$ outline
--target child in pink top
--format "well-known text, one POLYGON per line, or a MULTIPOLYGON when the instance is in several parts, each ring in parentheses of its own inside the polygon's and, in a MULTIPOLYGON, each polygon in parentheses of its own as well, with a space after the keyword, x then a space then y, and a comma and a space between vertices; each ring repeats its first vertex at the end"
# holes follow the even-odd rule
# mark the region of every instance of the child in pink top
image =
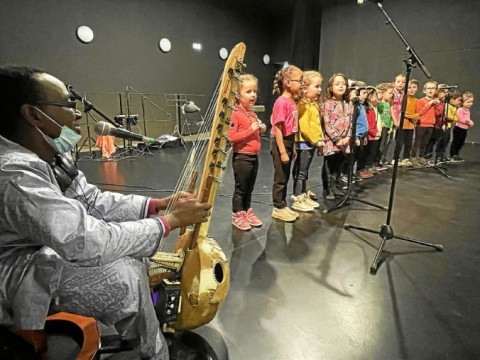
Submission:
POLYGON ((289 179, 292 159, 296 156, 294 146, 295 134, 298 130, 298 113, 296 104, 294 99, 299 96, 303 85, 303 72, 296 66, 290 65, 277 72, 274 82, 273 91, 273 95, 282 95, 275 101, 273 109, 271 121, 272 125, 271 133, 272 137, 271 144, 271 153, 274 165, 274 179, 272 191, 273 205, 272 217, 284 221, 295 221, 299 215, 288 207, 286 202, 287 188, 287 184, 289 179))
POLYGON ((457 111, 458 120, 453 130, 453 138, 450 150, 450 154, 453 160, 458 162, 465 161, 458 155, 461 149, 465 143, 466 138, 468 129, 474 125, 474 123, 470 117, 470 109, 473 105, 474 99, 474 94, 471 92, 465 92, 462 97, 463 99, 463 105, 457 111))

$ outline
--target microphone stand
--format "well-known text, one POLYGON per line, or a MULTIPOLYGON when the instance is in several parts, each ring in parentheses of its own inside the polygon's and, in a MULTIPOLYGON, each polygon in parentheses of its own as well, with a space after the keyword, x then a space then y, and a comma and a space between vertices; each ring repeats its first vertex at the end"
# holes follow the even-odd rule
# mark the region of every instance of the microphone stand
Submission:
MULTIPOLYGON (((153 155, 149 149, 149 145, 145 143, 145 147, 141 150, 137 147, 133 146, 132 140, 128 139, 127 138, 125 146, 125 139, 124 142, 124 146, 123 151, 113 157, 118 158, 125 158, 123 154, 129 154, 125 157, 140 157, 146 154, 153 155)), ((131 131, 131 124, 134 123, 134 116, 131 115, 130 110, 130 96, 128 91, 130 86, 127 86, 125 95, 126 99, 127 115, 125 116, 125 120, 126 130, 131 131)))
MULTIPOLYGON (((392 212, 398 166, 399 155, 400 151, 395 149, 394 156, 394 165, 387 212, 386 223, 381 225, 379 230, 375 230, 367 228, 356 226, 349 224, 345 224, 344 228, 348 230, 354 229, 371 233, 378 234, 382 239, 377 251, 376 255, 370 267, 370 274, 376 274, 378 268, 382 261, 383 250, 387 240, 397 239, 434 248, 439 251, 443 250, 443 245, 419 241, 411 238, 395 235, 391 223, 392 212)), ((385 24, 391 25, 404 44, 410 55, 409 59, 402 59, 406 66, 406 79, 403 99, 401 108, 400 125, 400 130, 398 135, 403 138, 404 134, 403 128, 407 99, 406 91, 410 77, 412 68, 417 65, 420 67, 427 78, 431 78, 431 75, 412 47, 408 43, 393 22, 384 9, 380 1, 375 3, 379 10, 383 13, 387 20, 385 24)))
POLYGON ((357 122, 359 111, 359 106, 361 106, 357 97, 353 98, 354 109, 352 119, 352 134, 350 138, 350 154, 347 155, 347 163, 348 171, 347 190, 342 199, 336 204, 329 208, 323 210, 321 214, 327 214, 343 207, 351 204, 351 201, 356 201, 384 210, 388 210, 385 206, 376 204, 363 200, 351 195, 352 191, 353 177, 353 169, 355 160, 355 156, 357 152, 357 150, 355 145, 357 122))
POLYGON ((80 147, 76 146, 75 153, 75 162, 76 162, 85 158, 93 159, 95 158, 95 154, 92 150, 92 142, 95 146, 96 142, 91 135, 89 121, 89 113, 84 110, 86 120, 87 136, 83 142, 80 146, 80 147), (80 153, 82 149, 86 144, 88 145, 88 149, 89 155, 82 158, 79 158, 79 153, 80 153))
POLYGON ((81 101, 84 107, 83 110, 86 118, 87 130, 87 137, 79 148, 76 149, 75 153, 75 157, 76 161, 80 160, 78 156, 80 152, 84 145, 88 142, 89 152, 89 159, 95 159, 95 153, 93 153, 91 146, 92 146, 91 142, 93 142, 94 146, 96 142, 94 140, 91 136, 90 130, 89 119, 89 115, 95 122, 99 122, 94 116, 94 115, 90 113, 92 110, 102 117, 104 119, 116 127, 120 127, 116 123, 111 120, 104 114, 94 106, 91 102, 86 99, 86 94, 82 97, 77 97, 78 95, 76 94, 76 99, 81 101))
POLYGON ((141 93, 130 86, 127 86, 127 89, 132 90, 133 90, 134 93, 138 95, 143 99, 147 101, 152 105, 163 113, 168 116, 169 120, 172 116, 172 115, 163 109, 158 105, 152 101, 147 97, 141 93))

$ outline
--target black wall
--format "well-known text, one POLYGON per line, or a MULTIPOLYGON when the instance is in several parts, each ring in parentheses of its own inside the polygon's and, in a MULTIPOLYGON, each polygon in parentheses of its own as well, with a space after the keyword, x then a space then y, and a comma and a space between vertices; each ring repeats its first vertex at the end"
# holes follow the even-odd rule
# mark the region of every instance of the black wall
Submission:
MULTIPOLYGON (((43 68, 88 94, 93 101, 111 117, 119 113, 119 93, 124 93, 127 85, 143 93, 170 112, 175 114, 175 108, 157 93, 174 93, 191 94, 194 101, 204 110, 212 95, 223 68, 223 62, 217 55, 221 46, 229 49, 242 40, 247 46, 246 58, 247 70, 259 77, 259 95, 268 110, 263 116, 267 120, 274 99, 271 95, 273 76, 281 65, 275 64, 264 66, 262 56, 268 52, 273 63, 288 61, 306 69, 319 67, 326 80, 334 72, 340 71, 371 84, 392 80, 395 74, 405 71, 402 59, 408 56, 404 45, 390 26, 384 25, 385 17, 372 2, 359 7, 354 0, 244 0, 240 3, 224 0, 26 0, 0 0, 0 64, 27 64, 43 68), (83 44, 76 39, 75 31, 80 24, 93 28, 95 36, 93 43, 83 44), (167 36, 172 42, 172 51, 166 55, 159 50, 158 41, 167 36), (196 53, 191 47, 192 42, 202 42, 203 50, 196 53)), ((471 90, 480 97, 478 64, 480 59, 480 0, 449 1, 445 0, 384 0, 384 8, 428 67, 435 80, 459 85, 462 90, 471 90)), ((175 123, 147 103, 147 120, 161 120, 157 127, 149 126, 153 136, 170 131, 175 123)), ((480 127, 478 123, 470 132, 469 140, 480 141, 480 127)), ((132 113, 141 113, 139 97, 132 97, 132 113)), ((420 69, 414 69, 413 76, 423 84, 426 79, 420 69)), ((480 103, 472 108, 473 120, 480 119, 480 103)), ((125 113, 125 96, 122 106, 125 113)))
MULTIPOLYGON (((400 31, 421 58, 432 75, 432 79, 441 83, 458 84, 460 89, 473 91, 476 95, 476 102, 472 109, 472 118, 477 124, 469 132, 467 141, 480 141, 480 74, 477 67, 480 62, 480 1, 476 0, 453 1, 449 0, 384 0, 383 5, 385 10, 400 31)), ((386 18, 373 2, 358 6, 354 0, 340 0, 338 1, 324 1, 324 8, 322 14, 320 54, 320 67, 326 79, 336 72, 344 72, 350 78, 361 79, 372 85, 381 82, 392 81, 394 76, 405 71, 403 59, 409 56, 405 46, 392 27, 384 24, 386 18)), ((422 87, 427 79, 420 69, 416 68, 412 73, 412 77, 418 79, 422 87)), ((424 97, 421 88, 416 97, 424 97)))
MULTIPOLYGON (((255 74, 259 79, 259 96, 270 109, 272 101, 271 90, 274 73, 278 68, 274 65, 265 66, 262 61, 263 54, 270 54, 271 59, 287 59, 289 47, 276 47, 275 38, 289 38, 291 32, 283 27, 277 27, 277 18, 257 7, 238 9, 238 4, 222 0, 199 1, 189 0, 145 0, 139 1, 117 0, 80 0, 0 0, 0 64, 26 64, 42 68, 71 84, 80 92, 85 92, 95 104, 110 117, 120 113, 118 93, 125 92, 127 85, 146 94, 157 104, 174 114, 175 107, 165 101, 164 97, 153 93, 174 93, 204 95, 198 97, 191 95, 203 110, 212 96, 223 69, 224 61, 219 58, 218 51, 222 46, 230 50, 237 42, 244 42, 247 48, 245 60, 248 66, 246 71, 255 74), (76 37, 76 28, 81 25, 88 25, 94 32, 94 40, 89 44, 82 44, 76 37), (160 51, 158 43, 164 36, 172 41, 172 50, 166 54, 160 51), (192 42, 200 42, 204 48, 199 52, 192 50, 192 42)), ((168 119, 148 104, 147 119, 151 115, 160 120, 168 119)), ((131 113, 141 113, 138 99, 133 96, 131 113)), ((166 120, 158 131, 164 133, 175 124, 166 120)), ((124 114, 125 110, 125 98, 123 98, 124 114)), ((288 17, 288 12, 282 16, 288 17)))

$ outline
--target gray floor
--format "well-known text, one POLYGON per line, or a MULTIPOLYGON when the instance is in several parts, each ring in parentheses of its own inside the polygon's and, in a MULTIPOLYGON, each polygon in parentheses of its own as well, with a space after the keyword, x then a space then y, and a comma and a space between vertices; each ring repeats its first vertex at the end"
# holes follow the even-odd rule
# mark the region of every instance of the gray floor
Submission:
MULTIPOLYGON (((386 222, 386 212, 357 202, 324 216, 320 211, 303 215, 292 225, 271 219, 272 160, 268 152, 268 141, 264 139, 259 173, 254 194, 254 210, 264 222, 263 227, 243 233, 231 225, 232 170, 228 165, 222 186, 218 192, 209 235, 217 240, 230 260, 231 286, 227 299, 214 320, 198 331, 206 336, 221 336, 230 360, 264 359, 480 359, 479 327, 480 315, 476 307, 480 292, 476 283, 480 277, 479 256, 480 207, 479 196, 480 148, 475 145, 466 145, 462 152, 466 163, 446 165, 452 180, 433 170, 410 171, 399 168, 391 224, 396 234, 445 246, 443 252, 427 247, 395 239, 387 241, 382 263, 376 275, 370 275, 369 268, 381 240, 379 236, 365 232, 343 229, 346 223, 376 230, 386 222)), ((166 196, 174 186, 186 156, 183 148, 173 147, 152 151, 153 155, 113 162, 99 162, 85 158, 78 163, 91 182, 120 184, 102 187, 125 192, 137 192, 158 197, 166 196)), ((388 204, 392 174, 389 170, 354 187, 358 197, 382 205, 388 204)), ((322 158, 317 157, 312 165, 310 185, 317 194, 322 195, 320 174, 322 158)), ((176 237, 170 236, 166 244, 166 251, 172 249, 176 237)))

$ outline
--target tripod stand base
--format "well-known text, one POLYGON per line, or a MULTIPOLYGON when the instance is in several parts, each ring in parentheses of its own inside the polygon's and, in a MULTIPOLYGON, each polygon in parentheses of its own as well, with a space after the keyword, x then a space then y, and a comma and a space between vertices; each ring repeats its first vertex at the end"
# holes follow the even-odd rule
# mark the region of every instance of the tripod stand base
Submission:
POLYGON ((432 166, 430 166, 418 168, 412 168, 408 170, 426 170, 431 169, 435 170, 441 174, 445 177, 449 179, 452 179, 452 177, 447 174, 446 171, 448 170, 447 168, 434 165, 432 166))
POLYGON ((419 241, 417 240, 401 236, 395 235, 393 229, 391 225, 385 224, 380 226, 380 230, 375 230, 362 227, 356 226, 349 224, 345 224, 344 227, 347 230, 351 230, 351 229, 363 231, 371 233, 378 234, 382 240, 378 249, 375 257, 370 267, 370 273, 375 275, 377 271, 382 259, 381 257, 386 241, 394 238, 397 239, 410 242, 417 244, 434 248, 439 251, 443 251, 443 245, 419 241))
POLYGON ((355 197, 351 196, 347 196, 338 203, 327 209, 322 210, 322 214, 327 214, 336 210, 342 207, 351 205, 351 201, 356 201, 382 210, 387 210, 388 208, 382 205, 380 205, 355 197))

